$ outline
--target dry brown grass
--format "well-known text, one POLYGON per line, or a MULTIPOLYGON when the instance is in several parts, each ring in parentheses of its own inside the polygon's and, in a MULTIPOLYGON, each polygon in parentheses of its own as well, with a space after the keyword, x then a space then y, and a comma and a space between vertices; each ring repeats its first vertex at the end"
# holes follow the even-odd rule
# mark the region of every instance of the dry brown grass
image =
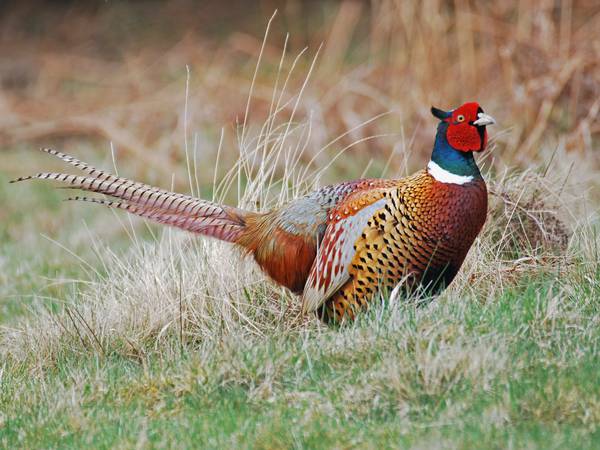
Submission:
MULTIPOLYGON (((322 64, 315 64, 320 54, 303 50, 291 58, 287 37, 281 50, 273 33, 277 17, 270 22, 263 43, 237 33, 221 44, 196 45, 191 34, 164 54, 178 62, 179 75, 163 89, 156 89, 172 67, 168 64, 156 65, 148 78, 147 64, 159 55, 151 51, 134 58, 122 49, 121 60, 106 69, 102 63, 74 72, 70 68, 80 55, 53 51, 30 55, 47 61, 26 87, 13 86, 4 97, 14 125, 5 133, 8 140, 47 139, 49 134, 89 133, 89 129, 72 123, 93 122, 103 139, 108 139, 150 168, 168 173, 178 170, 169 157, 184 158, 189 172, 181 178, 193 193, 200 193, 207 155, 197 149, 204 130, 199 117, 219 123, 237 102, 241 124, 235 133, 237 151, 232 152, 226 133, 221 132, 213 160, 229 159, 233 164, 224 176, 213 175, 213 196, 221 200, 234 190, 241 207, 269 209, 311 189, 326 177, 331 166, 343 171, 355 146, 377 161, 384 139, 370 140, 400 120, 403 127, 416 130, 409 139, 401 135, 388 138, 397 143, 384 168, 396 173, 413 149, 428 151, 433 127, 423 125, 428 104, 440 98, 444 105, 475 97, 501 117, 517 106, 518 96, 528 91, 527 107, 519 106, 520 123, 500 132, 481 163, 490 174, 491 211, 487 225, 450 292, 492 298, 540 267, 560 274, 570 263, 569 240, 579 218, 587 219, 581 203, 572 202, 580 186, 568 183, 572 168, 591 147, 570 148, 582 127, 559 128, 552 120, 566 107, 573 108, 568 117, 588 117, 596 106, 585 95, 571 93, 578 74, 594 90, 595 62, 571 65, 594 52, 593 45, 579 37, 590 22, 575 26, 588 9, 542 10, 536 15, 528 14, 534 3, 516 12, 509 8, 487 14, 460 1, 455 5, 376 2, 370 6, 345 1, 338 7, 329 37, 321 51, 322 64), (344 58, 367 10, 372 20, 368 46, 357 44, 358 52, 370 51, 370 62, 353 65, 344 58), (240 48, 251 48, 258 60, 249 82, 224 73, 225 61, 240 61, 240 48), (544 171, 492 175, 501 165, 491 156, 500 153, 511 162, 546 160, 544 171), (91 87, 65 115, 70 91, 59 87, 68 80, 82 84, 86 76, 91 87), (521 64, 524 53, 534 50, 547 71, 521 64), (535 85, 557 83, 555 95, 536 100, 535 85), (549 27, 570 42, 551 44, 544 39, 549 27), (537 106, 540 113, 549 107, 553 115, 531 118, 526 111, 537 106), (498 53, 511 76, 499 72, 493 62, 498 53), (35 106, 26 98, 33 92, 47 104, 35 106), (138 136, 132 148, 119 138, 125 135, 138 136), (232 87, 249 92, 245 105, 232 87), (550 58, 564 58, 559 68, 550 63, 550 58), (536 150, 516 150, 536 142, 536 150), (540 128, 555 130, 535 137, 540 128), (169 129, 160 117, 174 121, 169 129), (42 127, 40 113, 49 118, 42 127)), ((131 227, 133 251, 125 260, 98 243, 102 273, 82 259, 90 283, 62 313, 38 311, 42 318, 5 334, 5 351, 19 359, 35 354, 40 368, 51 363, 62 348, 139 356, 160 346, 165 336, 178 336, 179 344, 208 341, 239 328, 242 335, 294 329, 303 322, 296 302, 282 290, 265 283, 262 275, 219 243, 195 241, 167 232, 155 246, 140 243, 131 227)), ((578 168, 578 182, 589 183, 594 168, 578 168)), ((83 26, 68 38, 81 39, 89 30, 83 26)))
MULTIPOLYGON (((406 170, 400 147, 390 154, 402 134, 421 162, 428 157, 433 132, 427 108, 432 104, 448 107, 476 98, 501 124, 494 137, 500 156, 493 164, 498 167, 544 162, 546 156, 538 154, 541 144, 560 147, 597 166, 592 144, 600 131, 597 118, 600 107, 600 7, 587 1, 495 3, 459 1, 396 2, 381 1, 327 3, 321 11, 310 4, 291 2, 279 11, 264 48, 257 32, 240 33, 232 17, 215 6, 207 12, 181 2, 151 11, 165 21, 157 23, 142 5, 134 9, 139 18, 130 23, 131 31, 120 24, 128 14, 115 4, 89 11, 74 8, 64 15, 23 8, 5 16, 1 46, 11 57, 2 70, 0 143, 5 147, 31 142, 48 142, 49 138, 81 136, 101 143, 112 142, 129 168, 134 166, 152 181, 170 179, 171 173, 180 173, 185 131, 189 145, 198 147, 201 167, 214 166, 221 127, 224 131, 222 168, 234 163, 237 133, 230 125, 245 121, 246 95, 253 81, 251 126, 260 125, 272 107, 272 88, 279 65, 291 76, 278 82, 284 87, 280 114, 296 121, 310 120, 311 128, 302 162, 323 165, 341 147, 365 139, 335 165, 338 170, 356 175, 358 163, 386 161, 391 156, 391 171, 406 170), (322 42, 323 46, 318 67, 296 108, 294 95, 304 83, 304 75, 322 42), (204 31, 216 17, 222 17, 226 24, 218 40, 204 31), (184 116, 186 65, 190 70, 187 131, 184 116), (315 156, 331 138, 353 130, 322 154, 315 156), (300 14, 312 18, 306 32, 293 19, 300 14), (41 36, 22 30, 28 19, 35 22, 41 36), (262 69, 253 80, 252 72, 262 46, 262 69)), ((259 31, 273 11, 266 5, 240 23, 259 31)), ((212 173, 200 170, 201 183, 212 182, 212 173)))
MULTIPOLYGON (((14 362, 25 362, 42 371, 53 366, 65 353, 115 355, 142 361, 158 352, 163 359, 175 358, 182 349, 198 349, 211 355, 221 351, 222 340, 239 342, 307 333, 313 338, 328 330, 314 317, 302 317, 297 297, 270 283, 256 267, 227 244, 202 239, 169 229, 153 242, 148 243, 138 240, 134 226, 122 224, 130 235, 132 247, 127 256, 115 255, 107 244, 90 235, 94 253, 100 262, 80 260, 87 277, 59 314, 42 308, 36 311, 36 318, 14 327, 5 327, 2 336, 2 355, 14 362)), ((591 245, 590 236, 571 242, 572 232, 579 227, 588 231, 589 222, 572 188, 565 188, 565 174, 555 173, 552 177, 530 170, 497 178, 487 175, 491 195, 490 210, 484 231, 476 241, 461 272, 443 297, 450 302, 468 297, 490 302, 539 271, 569 276, 575 262, 584 259, 582 246, 591 245)), ((240 177, 248 181, 242 191, 240 204, 249 207, 257 206, 276 207, 311 186, 320 176, 304 178, 303 172, 298 174, 294 163, 302 154, 296 146, 286 147, 282 143, 293 139, 294 133, 273 131, 266 135, 245 136, 255 147, 246 150, 221 185, 240 185, 240 177), (274 174, 281 160, 287 169, 280 179, 274 174), (261 161, 257 171, 247 164, 257 158, 261 161)), ((444 350, 433 354, 417 352, 424 385, 439 385, 439 376, 447 382, 458 368, 484 383, 478 372, 492 357, 497 365, 503 357, 480 341, 454 342, 456 329, 447 331, 453 336, 450 343, 437 334, 438 326, 426 322, 426 329, 414 339, 423 340, 423 344, 406 342, 407 346, 420 345, 440 339, 444 350)), ((388 327, 402 327, 406 320, 404 308, 377 311, 388 327)), ((286 129, 287 123, 276 125, 272 116, 261 129, 286 129)), ((369 347, 368 331, 354 345, 369 347)))

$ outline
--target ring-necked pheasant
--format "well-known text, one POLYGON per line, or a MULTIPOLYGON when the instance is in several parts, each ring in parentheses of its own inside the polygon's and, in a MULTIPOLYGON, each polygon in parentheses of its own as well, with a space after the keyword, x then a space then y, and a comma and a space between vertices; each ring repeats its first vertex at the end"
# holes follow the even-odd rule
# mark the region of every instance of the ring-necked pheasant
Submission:
POLYGON ((472 101, 450 112, 431 107, 431 112, 440 120, 431 158, 426 169, 399 180, 363 179, 324 187, 269 213, 255 213, 160 189, 113 175, 90 166, 65 154, 49 149, 43 149, 87 173, 83 176, 54 173, 43 173, 14 180, 47 179, 60 181, 72 187, 116 197, 115 201, 83 197, 74 198, 121 209, 152 220, 236 244, 254 257, 259 266, 276 282, 303 296, 303 311, 317 311, 325 321, 354 318, 357 311, 365 307, 377 293, 400 285, 407 289, 422 288, 431 293, 439 292, 453 280, 474 240, 485 222, 487 209, 487 190, 472 153, 484 150, 487 143, 486 126, 496 122, 472 101))

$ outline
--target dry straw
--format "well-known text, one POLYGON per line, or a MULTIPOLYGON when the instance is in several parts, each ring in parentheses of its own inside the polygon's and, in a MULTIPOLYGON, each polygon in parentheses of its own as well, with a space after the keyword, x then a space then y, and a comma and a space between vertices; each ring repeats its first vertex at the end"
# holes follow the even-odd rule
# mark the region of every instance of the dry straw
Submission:
MULTIPOLYGON (((269 92, 265 87, 260 65, 274 56, 265 33, 238 133, 235 161, 225 148, 223 131, 215 158, 214 199, 237 197, 240 207, 263 210, 275 207, 316 187, 326 175, 334 148, 340 157, 351 149, 370 146, 376 136, 386 134, 397 119, 419 114, 434 100, 431 86, 437 85, 446 105, 464 96, 455 86, 473 85, 471 96, 496 89, 536 93, 546 78, 557 84, 541 103, 532 98, 525 104, 512 95, 502 109, 507 117, 518 110, 523 120, 511 131, 501 130, 485 162, 491 202, 488 222, 454 284, 438 301, 412 311, 412 315, 428 315, 428 308, 449 308, 468 297, 484 302, 536 270, 554 271, 557 277, 569 272, 573 260, 593 250, 582 204, 573 202, 573 191, 568 188, 569 164, 581 157, 569 148, 591 130, 590 125, 573 127, 557 145, 539 145, 551 119, 550 111, 557 103, 570 105, 576 117, 589 117, 597 107, 578 94, 565 103, 563 97, 566 84, 577 83, 572 74, 583 73, 579 62, 587 47, 573 55, 560 43, 549 45, 542 38, 528 43, 538 56, 560 55, 562 63, 526 80, 516 79, 517 65, 511 56, 538 25, 519 15, 515 45, 500 42, 511 30, 459 2, 453 12, 438 4, 425 20, 423 7, 402 2, 375 2, 373 20, 382 26, 373 27, 370 37, 374 49, 385 46, 386 36, 399 26, 386 20, 386 13, 402 19, 406 32, 394 45, 406 45, 407 52, 391 48, 394 58, 387 69, 396 80, 385 95, 368 81, 376 69, 366 68, 342 77, 332 86, 323 85, 341 63, 317 64, 320 52, 332 54, 331 42, 315 51, 302 50, 290 60, 286 36, 269 92), (524 144, 525 152, 516 158, 555 160, 552 170, 530 170, 520 173, 499 171, 493 156, 509 160, 524 144), (483 48, 496 50, 502 56, 500 68, 483 48), (369 98, 364 110, 373 114, 364 120, 363 104, 355 103, 357 96, 369 98), (318 99, 307 91, 311 82, 324 92, 318 99), (454 31, 449 21, 455 15, 464 26, 454 31), (230 170, 218 178, 219 167, 233 162, 230 170), (346 130, 335 140, 326 139, 336 129, 346 130), (406 85, 422 86, 406 96, 406 85), (451 84, 442 73, 458 74, 451 84), (417 72, 422 83, 409 83, 417 72), (457 57, 449 67, 447 54, 457 57), (448 33, 462 44, 457 48, 448 33), (579 230, 578 239, 572 239, 572 231, 579 230)), ((188 350, 215 358, 233 343, 245 346, 265 337, 297 335, 304 339, 319 334, 330 336, 328 351, 335 352, 343 347, 342 340, 363 337, 355 345, 368 345, 370 335, 358 324, 341 331, 338 337, 313 318, 300 315, 298 299, 267 281, 264 276, 227 245, 166 229, 154 242, 139 241, 130 227, 133 248, 124 256, 115 254, 91 232, 89 238, 101 264, 81 262, 89 276, 75 285, 61 312, 47 311, 42 299, 35 314, 15 326, 2 328, 0 351, 3 360, 44 370, 66 354, 116 354, 142 361, 152 354, 168 359, 188 350)), ((165 158, 168 149, 185 139, 186 178, 191 192, 200 193, 199 173, 206 176, 206 167, 200 165, 198 136, 190 136, 190 116, 202 121, 197 98, 210 98, 206 92, 191 89, 190 77, 197 73, 192 65, 186 73, 184 108, 172 135, 148 137, 144 143, 135 138, 148 119, 138 117, 136 125, 124 119, 133 108, 178 108, 179 97, 170 89, 125 105, 113 104, 106 120, 98 120, 97 112, 40 123, 33 114, 22 114, 9 139, 20 140, 84 130, 89 126, 140 161, 170 176, 175 169, 165 158)), ((492 374, 481 376, 492 360, 499 371, 506 358, 503 339, 493 339, 494 344, 469 339, 460 329, 450 342, 434 333, 449 329, 426 321, 420 330, 407 332, 408 341, 424 347, 416 356, 424 387, 434 392, 442 377, 466 377, 484 385, 492 374), (438 339, 445 352, 426 350, 438 339)), ((375 306, 370 325, 402 330, 409 318, 401 304, 375 306)), ((402 384, 403 361, 386 361, 378 384, 410 394, 410 389, 402 384)), ((424 139, 417 132, 408 140, 398 133, 390 172, 403 172, 400 162, 424 139)), ((332 32, 348 40, 351 33, 342 31, 356 22, 355 6, 343 3, 332 32)), ((207 73, 203 89, 219 91, 221 79, 207 73)), ((572 32, 570 48, 579 44, 579 34, 572 32)), ((577 150, 584 155, 591 151, 584 145, 577 150)), ((217 101, 204 109, 219 108, 217 101)), ((540 20, 551 20, 542 13, 540 20)))

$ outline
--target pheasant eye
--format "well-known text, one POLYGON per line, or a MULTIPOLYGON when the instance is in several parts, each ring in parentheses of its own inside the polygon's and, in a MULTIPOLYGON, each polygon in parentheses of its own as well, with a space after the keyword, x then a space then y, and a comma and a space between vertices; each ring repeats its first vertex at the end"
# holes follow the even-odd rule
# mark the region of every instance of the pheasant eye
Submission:
POLYGON ((457 122, 463 122, 465 119, 464 115, 458 115, 457 118, 457 122))

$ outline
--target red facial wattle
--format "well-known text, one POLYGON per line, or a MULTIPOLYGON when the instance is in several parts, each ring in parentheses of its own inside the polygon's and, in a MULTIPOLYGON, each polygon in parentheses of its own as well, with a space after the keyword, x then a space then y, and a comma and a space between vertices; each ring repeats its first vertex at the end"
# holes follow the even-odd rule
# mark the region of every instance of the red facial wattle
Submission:
POLYGON ((482 110, 476 102, 468 103, 453 111, 451 116, 446 119, 449 124, 446 134, 447 141, 454 149, 466 152, 480 151, 484 150, 487 144, 487 131, 485 126, 478 126, 472 123, 478 119, 478 115, 482 110))
POLYGON ((485 147, 487 143, 487 132, 484 128, 481 136, 476 126, 465 123, 454 125, 449 125, 446 136, 449 144, 455 149, 466 152, 473 151, 482 151, 485 147))

